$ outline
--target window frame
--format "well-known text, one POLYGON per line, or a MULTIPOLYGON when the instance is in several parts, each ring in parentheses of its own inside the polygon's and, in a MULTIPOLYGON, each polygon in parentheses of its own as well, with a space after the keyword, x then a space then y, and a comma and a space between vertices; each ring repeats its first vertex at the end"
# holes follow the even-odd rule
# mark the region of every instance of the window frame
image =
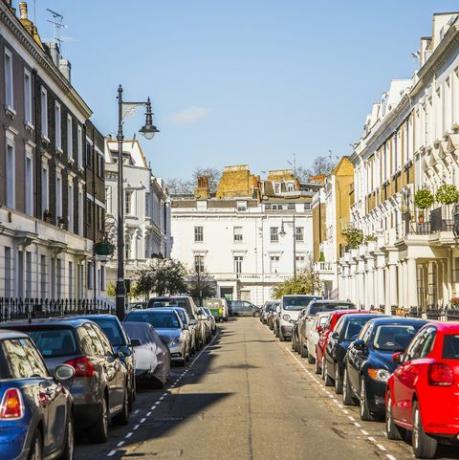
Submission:
POLYGON ((24 121, 26 125, 33 126, 33 101, 32 80, 32 75, 30 71, 26 68, 24 68, 24 121))
POLYGON ((6 108, 15 113, 14 106, 15 99, 14 96, 14 66, 13 53, 9 49, 5 47, 4 54, 4 64, 5 86, 5 104, 6 108), (7 64, 9 61, 9 65, 7 64))
POLYGON ((40 88, 40 111, 41 135, 45 140, 49 140, 49 133, 48 110, 49 112, 48 105, 48 92, 46 88, 42 85, 40 88))

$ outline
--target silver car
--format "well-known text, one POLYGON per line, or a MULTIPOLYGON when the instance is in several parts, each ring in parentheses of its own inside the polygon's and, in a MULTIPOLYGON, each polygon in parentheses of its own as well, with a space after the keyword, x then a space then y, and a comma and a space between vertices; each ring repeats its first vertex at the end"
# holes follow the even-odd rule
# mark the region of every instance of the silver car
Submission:
POLYGON ((172 308, 153 308, 142 310, 138 310, 129 312, 125 319, 125 322, 145 322, 151 324, 164 342, 169 348, 172 362, 183 365, 189 360, 190 355, 189 340, 188 341, 189 333, 188 326, 183 324, 178 313, 172 308))

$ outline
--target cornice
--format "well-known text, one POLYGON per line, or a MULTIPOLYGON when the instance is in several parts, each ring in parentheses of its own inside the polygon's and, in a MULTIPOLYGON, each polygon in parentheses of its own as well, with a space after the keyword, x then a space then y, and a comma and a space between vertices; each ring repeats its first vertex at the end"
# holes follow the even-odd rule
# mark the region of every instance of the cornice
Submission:
POLYGON ((80 110, 86 118, 90 118, 93 112, 73 87, 65 78, 51 61, 46 54, 38 45, 23 27, 22 25, 5 3, 0 1, 0 20, 37 62, 39 65, 54 82, 80 110))

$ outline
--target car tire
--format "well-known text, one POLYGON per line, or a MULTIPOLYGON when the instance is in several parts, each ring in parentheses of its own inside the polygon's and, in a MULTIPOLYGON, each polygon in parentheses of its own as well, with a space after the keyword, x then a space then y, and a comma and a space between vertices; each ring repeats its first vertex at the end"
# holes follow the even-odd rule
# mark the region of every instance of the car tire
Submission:
POLYGON ((127 389, 126 389, 123 400, 123 406, 121 412, 114 418, 114 422, 118 425, 127 425, 129 422, 129 400, 128 393, 127 389))
POLYGON ((324 356, 323 359, 323 367, 324 383, 326 387, 330 387, 333 386, 333 381, 331 377, 329 375, 327 362, 324 356))
POLYGON ((75 446, 75 440, 74 423, 73 416, 70 414, 67 427, 66 434, 65 444, 61 455, 59 460, 73 460, 74 456, 75 446))
POLYGON ((41 433, 37 428, 37 430, 33 438, 32 445, 32 449, 30 454, 28 458, 28 460, 42 460, 43 458, 43 441, 41 433))
POLYGON ((315 365, 314 370, 315 370, 315 374, 320 375, 322 372, 322 370, 318 359, 316 357, 315 361, 315 365))
POLYGON ((371 421, 375 420, 369 409, 368 399, 367 394, 366 386, 364 378, 362 376, 360 383, 360 419, 363 421, 371 421))
POLYGON ((392 403, 390 395, 387 402, 385 418, 386 435, 389 440, 398 441, 402 440, 403 436, 401 430, 394 422, 392 415, 392 403))
POLYGON ((315 364, 316 360, 315 359, 311 354, 306 351, 307 355, 307 359, 309 364, 315 364))
POLYGON ((281 328, 279 328, 279 332, 278 336, 280 341, 283 342, 285 341, 285 338, 282 332, 281 328))
POLYGON ((295 341, 292 337, 292 346, 291 344, 292 351, 296 352, 297 351, 296 340, 295 341))
POLYGON ((435 457, 438 445, 438 441, 434 438, 426 434, 423 429, 422 424, 422 420, 420 411, 419 406, 416 401, 413 406, 413 414, 412 418, 413 422, 412 443, 413 454, 416 458, 425 459, 431 459, 435 457))
POLYGON ((107 441, 108 437, 108 421, 109 423, 108 407, 106 398, 103 398, 101 405, 101 408, 99 418, 95 424, 91 427, 88 433, 89 440, 93 443, 103 443, 107 441))
POLYGON ((354 397, 353 397, 348 374, 346 367, 344 371, 343 382, 343 404, 347 406, 354 406, 356 405, 354 397))
POLYGON ((309 353, 307 348, 303 343, 302 349, 301 347, 300 353, 302 358, 307 358, 309 357, 309 353))
POLYGON ((335 363, 335 374, 334 383, 335 393, 338 394, 342 394, 343 392, 343 382, 341 376, 340 377, 339 367, 338 363, 335 363))

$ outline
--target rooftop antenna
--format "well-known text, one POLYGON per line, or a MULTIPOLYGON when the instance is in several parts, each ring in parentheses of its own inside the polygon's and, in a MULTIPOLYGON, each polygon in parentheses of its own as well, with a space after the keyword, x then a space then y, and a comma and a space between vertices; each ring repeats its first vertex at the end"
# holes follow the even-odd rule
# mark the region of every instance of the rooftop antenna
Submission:
POLYGON ((288 163, 293 169, 293 170, 295 174, 297 169, 296 166, 296 153, 293 153, 293 161, 288 161, 288 163))
POLYGON ((64 19, 63 15, 55 11, 48 8, 47 7, 47 11, 51 14, 52 18, 53 19, 49 19, 46 21, 54 25, 54 41, 59 44, 59 48, 64 40, 61 34, 62 29, 69 27, 63 23, 64 19))

